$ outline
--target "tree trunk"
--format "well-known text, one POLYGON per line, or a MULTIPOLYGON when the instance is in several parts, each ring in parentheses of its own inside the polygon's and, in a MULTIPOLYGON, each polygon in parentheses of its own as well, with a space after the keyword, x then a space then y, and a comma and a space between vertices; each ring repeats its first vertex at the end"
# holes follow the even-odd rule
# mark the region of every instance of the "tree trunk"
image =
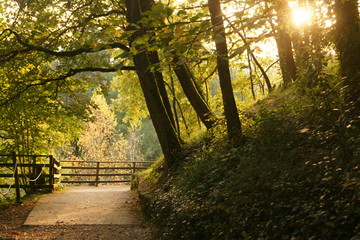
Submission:
POLYGON ((283 82, 285 87, 289 85, 296 80, 297 76, 297 71, 294 58, 292 46, 292 41, 290 36, 288 32, 288 24, 290 17, 290 8, 287 0, 278 0, 275 7, 277 13, 278 21, 277 33, 276 37, 276 41, 280 63, 280 66, 283 78, 283 82))
MULTIPOLYGON (((140 50, 140 52, 134 55, 133 59, 136 70, 145 99, 151 118, 159 140, 166 161, 167 167, 171 168, 178 159, 178 154, 181 150, 181 142, 177 135, 172 122, 169 116, 159 89, 155 73, 151 72, 150 68, 152 60, 154 60, 154 56, 146 51, 140 50)), ((126 0, 127 14, 127 22, 137 24, 141 17, 142 12, 150 10, 152 1, 142 0, 126 0)), ((130 46, 136 38, 142 36, 146 33, 144 29, 139 29, 129 38, 130 46)))
POLYGON ((179 64, 179 59, 176 55, 174 58, 174 63, 177 64, 174 68, 174 70, 180 83, 185 94, 192 106, 203 123, 206 127, 208 129, 212 128, 216 123, 216 116, 212 112, 202 96, 199 92, 195 84, 193 75, 185 64, 179 64))
POLYGON ((360 109, 360 59, 359 55, 360 51, 360 38, 359 19, 358 0, 336 0, 335 3, 336 25, 335 24, 336 32, 335 39, 341 65, 341 71, 344 83, 346 100, 351 107, 356 110, 354 113, 359 113, 360 109))
POLYGON ((255 56, 253 52, 249 49, 251 56, 252 59, 261 72, 263 77, 265 81, 265 83, 268 89, 268 92, 271 93, 272 91, 272 87, 271 82, 265 70, 261 65, 255 56))
MULTIPOLYGON (((169 99, 168 96, 164 82, 163 76, 161 72, 158 70, 155 71, 155 75, 157 82, 157 83, 160 93, 162 99, 166 110, 170 120, 174 128, 176 129, 175 126, 175 122, 169 99)), ((160 63, 159 57, 157 52, 153 51, 151 52, 149 52, 150 60, 151 65, 152 65, 160 63)))
POLYGON ((228 56, 228 52, 226 40, 224 24, 219 0, 208 0, 208 5, 211 17, 211 21, 213 26, 214 35, 214 39, 216 47, 217 55, 217 67, 220 83, 221 90, 223 99, 225 116, 227 125, 228 137, 231 141, 239 141, 242 137, 242 132, 241 125, 234 96, 233 91, 229 66, 228 56))

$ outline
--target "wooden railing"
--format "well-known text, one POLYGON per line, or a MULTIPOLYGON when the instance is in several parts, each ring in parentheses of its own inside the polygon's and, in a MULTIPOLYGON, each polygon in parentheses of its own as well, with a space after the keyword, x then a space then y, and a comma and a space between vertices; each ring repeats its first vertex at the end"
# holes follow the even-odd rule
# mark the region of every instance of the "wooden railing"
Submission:
POLYGON ((62 183, 72 183, 76 184, 85 183, 92 184, 96 186, 100 183, 122 183, 131 181, 131 175, 132 175, 139 170, 143 170, 148 168, 153 162, 146 161, 138 162, 125 162, 95 161, 61 161, 62 169, 62 183))
POLYGON ((33 190, 42 189, 46 189, 51 192, 53 191, 60 178, 61 174, 61 167, 59 162, 51 155, 17 155, 14 153, 10 155, 0 155, 0 178, 6 181, 1 182, 11 182, 13 183, 0 184, 0 188, 7 188, 9 193, 11 188, 16 188, 16 198, 17 202, 20 202, 20 189, 27 189, 29 188, 33 190))
POLYGON ((133 162, 79 161, 58 161, 51 155, 17 155, 14 153, 9 155, 0 155, 0 182, 0 188, 7 188, 7 193, 0 192, 0 195, 6 195, 14 187, 16 191, 16 199, 19 203, 21 195, 20 189, 33 189, 31 190, 45 189, 52 192, 57 184, 62 183, 69 184, 73 183, 78 184, 85 183, 92 184, 96 186, 100 183, 122 183, 131 181, 131 177, 136 171, 147 169, 153 162, 146 161, 138 162, 133 162), (7 184, 1 184, 5 182, 7 184))

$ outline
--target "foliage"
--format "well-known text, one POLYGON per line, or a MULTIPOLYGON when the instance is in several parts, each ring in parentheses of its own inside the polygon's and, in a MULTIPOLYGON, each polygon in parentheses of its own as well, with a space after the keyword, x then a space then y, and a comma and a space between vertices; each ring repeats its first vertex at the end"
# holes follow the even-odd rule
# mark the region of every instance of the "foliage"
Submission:
POLYGON ((146 108, 146 104, 143 99, 141 89, 139 83, 135 77, 135 74, 131 72, 125 72, 113 78, 111 83, 111 87, 117 94, 116 99, 114 99, 113 103, 115 110, 121 112, 125 113, 123 120, 126 124, 135 127, 139 127, 141 124, 141 119, 148 117, 149 114, 146 108))
POLYGON ((73 115, 69 115, 68 109, 59 103, 52 100, 39 98, 25 93, 23 96, 0 108, 0 116, 1 122, 0 129, 1 135, 0 148, 1 152, 7 154, 13 151, 24 154, 37 154, 50 153, 55 149, 74 137, 78 133, 81 128, 81 123, 77 122, 77 117, 73 115))
MULTIPOLYGON (((161 2, 156 2, 150 11, 145 12, 142 19, 131 27, 126 21, 125 1, 92 1, 84 0, 75 2, 66 0, 25 2, 11 0, 0 3, 0 23, 2 27, 0 50, 2 71, 0 72, 2 87, 0 95, 1 104, 5 105, 26 92, 32 92, 39 97, 55 102, 59 101, 80 119, 89 100, 84 93, 91 87, 103 86, 105 92, 109 86, 107 77, 94 72, 102 71, 118 73, 113 83, 112 91, 118 93, 117 107, 125 116, 123 122, 138 125, 141 119, 148 115, 141 91, 133 73, 124 73, 121 69, 132 66, 132 55, 142 50, 158 52, 161 57, 160 62, 150 66, 152 72, 156 70, 163 73, 170 97, 173 103, 172 110, 177 114, 181 138, 186 138, 199 128, 198 120, 174 76, 172 68, 179 64, 186 64, 194 75, 196 83, 214 112, 222 114, 223 105, 219 100, 218 84, 215 89, 208 85, 216 81, 213 76, 216 69, 216 56, 212 37, 209 12, 203 1, 192 1, 188 2, 170 1, 166 4, 161 2), (141 24, 146 28, 145 33, 134 41, 134 46, 128 46, 128 39, 141 24), (91 78, 81 71, 93 72, 91 78)), ((232 77, 237 87, 235 91, 238 100, 261 97, 264 93, 264 77, 255 61, 255 57, 263 68, 269 67, 268 72, 272 84, 279 84, 277 57, 274 41, 278 28, 278 20, 274 13, 274 4, 281 1, 250 1, 223 1, 221 6, 226 24, 226 34, 231 64, 240 77, 232 77)), ((323 54, 333 50, 331 34, 333 27, 330 23, 334 22, 330 1, 319 1, 309 4, 315 6, 316 13, 314 21, 302 29, 295 29, 287 18, 287 24, 293 36, 294 48, 300 76, 313 73, 315 80, 322 73, 325 60, 323 54), (303 62, 309 58, 308 65, 303 62)), ((299 0, 298 5, 307 4, 299 0)))
POLYGON ((161 156, 162 152, 161 153, 161 148, 158 141, 154 128, 150 119, 143 119, 142 124, 142 126, 140 130, 141 139, 140 146, 141 152, 144 157, 145 162, 146 161, 153 161, 161 156))
MULTIPOLYGON (((224 142, 222 134, 213 139, 204 138, 203 144, 198 144, 189 149, 187 160, 176 172, 157 183, 157 187, 148 198, 146 209, 151 220, 158 228, 158 235, 163 239, 356 239, 360 235, 358 199, 360 186, 359 164, 360 156, 360 124, 356 116, 348 116, 347 107, 339 97, 340 89, 328 82, 329 86, 320 86, 315 89, 307 89, 305 93, 294 88, 273 94, 267 98, 248 107, 242 115, 247 117, 245 133, 247 138, 246 144, 239 148, 233 148, 224 142)), ((156 177, 161 168, 156 168, 148 175, 150 179, 156 177)))
POLYGON ((83 158, 87 161, 121 161, 125 159, 130 147, 130 143, 124 139, 122 135, 116 131, 116 126, 117 124, 114 112, 109 107, 103 95, 95 91, 91 99, 94 103, 95 106, 90 109, 90 117, 92 120, 85 125, 85 130, 80 135, 78 143, 81 149, 83 158))

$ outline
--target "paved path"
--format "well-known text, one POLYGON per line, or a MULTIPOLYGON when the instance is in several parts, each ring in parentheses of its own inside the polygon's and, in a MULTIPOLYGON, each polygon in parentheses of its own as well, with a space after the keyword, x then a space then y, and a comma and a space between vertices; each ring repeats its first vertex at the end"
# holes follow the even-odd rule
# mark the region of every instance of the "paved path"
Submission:
POLYGON ((82 187, 66 187, 65 190, 42 196, 23 225, 100 225, 104 224, 111 225, 139 225, 141 222, 133 206, 134 202, 134 197, 128 185, 120 185, 116 186, 82 187))

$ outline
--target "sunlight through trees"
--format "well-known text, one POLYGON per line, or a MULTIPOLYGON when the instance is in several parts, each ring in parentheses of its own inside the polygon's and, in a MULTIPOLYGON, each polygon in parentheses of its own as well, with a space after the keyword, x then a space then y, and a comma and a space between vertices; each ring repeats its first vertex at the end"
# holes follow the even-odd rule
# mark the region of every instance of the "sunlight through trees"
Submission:
POLYGON ((80 137, 80 129, 89 124, 91 117, 88 110, 92 108, 90 91, 95 88, 100 88, 110 105, 114 105, 116 128, 121 128, 126 135, 135 126, 140 129, 144 119, 151 117, 163 152, 168 161, 180 161, 184 144, 208 129, 228 127, 227 131, 231 139, 241 138, 241 121, 237 116, 243 101, 261 99, 277 89, 299 85, 305 89, 315 87, 323 83, 325 75, 333 78, 344 77, 345 99, 355 106, 358 102, 358 82, 354 80, 358 73, 358 62, 350 60, 359 58, 350 54, 358 51, 356 23, 358 19, 358 7, 346 8, 352 4, 357 6, 357 1, 294 1, 282 0, 209 2, 203 1, 140 1, 137 7, 135 1, 89 1, 48 0, 44 1, 0 1, 1 42, 0 47, 1 81, 2 87, 0 95, 1 117, 1 147, 4 151, 26 148, 19 145, 32 145, 27 152, 54 151, 66 142, 75 143, 80 137), (22 128, 28 140, 18 141, 19 133, 22 128), (25 113, 22 102, 26 102, 29 113, 25 113), (70 125, 75 118, 78 126, 70 125), (56 121, 64 122, 61 127, 56 121), (39 144, 45 140, 49 144, 39 144))

